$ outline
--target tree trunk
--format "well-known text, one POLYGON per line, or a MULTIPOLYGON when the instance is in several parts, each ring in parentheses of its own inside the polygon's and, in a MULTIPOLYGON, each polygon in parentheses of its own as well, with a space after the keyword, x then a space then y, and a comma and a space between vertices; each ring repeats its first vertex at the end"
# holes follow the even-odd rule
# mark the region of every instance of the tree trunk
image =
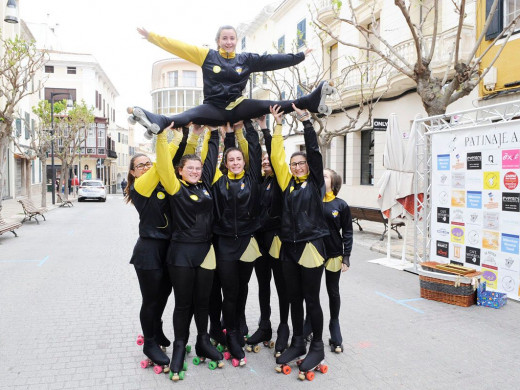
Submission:
POLYGON ((69 189, 68 188, 69 170, 69 166, 68 162, 66 158, 65 158, 63 159, 62 160, 62 173, 64 190, 63 193, 64 197, 64 200, 68 200, 68 193, 69 189))
POLYGON ((31 160, 25 159, 25 169, 26 173, 25 178, 25 182, 27 194, 28 199, 32 199, 32 189, 31 184, 32 180, 31 160))
MULTIPOLYGON (((47 191, 47 177, 46 160, 45 156, 39 156, 42 169, 42 173, 41 194, 41 207, 46 207, 47 191)), ((51 184, 55 186, 55 183, 51 184)))
POLYGON ((441 115, 446 113, 447 105, 444 98, 441 86, 439 81, 430 79, 426 73, 417 78, 417 92, 421 98, 424 108, 429 116, 441 115))
POLYGON ((5 191, 3 183, 4 183, 4 170, 7 164, 7 159, 8 145, 9 141, 8 137, 2 137, 4 136, 0 137, 0 213, 1 215, 2 207, 2 202, 3 196, 5 191))

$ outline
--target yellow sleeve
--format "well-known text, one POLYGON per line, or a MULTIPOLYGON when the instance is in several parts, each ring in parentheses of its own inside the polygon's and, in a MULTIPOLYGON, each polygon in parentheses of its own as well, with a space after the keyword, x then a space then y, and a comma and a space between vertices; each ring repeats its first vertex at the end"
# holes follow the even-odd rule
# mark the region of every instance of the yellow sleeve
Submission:
POLYGON ((191 133, 187 141, 186 147, 185 150, 184 155, 191 154, 195 154, 197 145, 198 145, 199 135, 191 133))
POLYGON ((223 175, 219 168, 217 166, 216 171, 212 184, 212 185, 216 183, 223 175))
MULTIPOLYGON (((180 183, 175 173, 168 145, 166 132, 163 132, 157 136, 156 150, 157 160, 156 164, 157 172, 161 182, 167 193, 172 195, 179 191, 180 187, 180 183)), ((174 140, 171 142, 178 144, 182 138, 182 133, 178 131, 174 131, 174 140)))
POLYGON ((248 143, 243 133, 243 128, 235 131, 235 136, 237 140, 240 149, 244 155, 246 166, 250 165, 249 164, 248 143))
POLYGON ((271 163, 275 172, 278 183, 282 191, 285 191, 292 177, 288 166, 286 162, 286 157, 283 142, 282 130, 282 126, 277 124, 275 128, 272 140, 271 149, 271 163))
MULTIPOLYGON (((169 150, 170 160, 173 160, 177 152, 179 147, 180 141, 176 142, 176 134, 174 134, 174 138, 172 142, 170 142, 168 148, 169 150)), ((182 139, 182 134, 180 137, 181 141, 182 139)), ((178 133, 177 131, 174 133, 178 133)))
POLYGON ((209 140, 211 136, 211 131, 207 130, 204 136, 201 152, 201 156, 200 157, 203 164, 205 160, 207 155, 208 149, 209 140))
POLYGON ((152 167, 145 173, 139 177, 135 179, 134 185, 134 189, 141 195, 145 197, 149 198, 157 186, 159 182, 159 176, 157 170, 155 162, 152 167))
POLYGON ((148 41, 175 55, 201 67, 210 49, 189 44, 188 44, 178 40, 161 36, 155 33, 149 33, 148 37, 148 41))

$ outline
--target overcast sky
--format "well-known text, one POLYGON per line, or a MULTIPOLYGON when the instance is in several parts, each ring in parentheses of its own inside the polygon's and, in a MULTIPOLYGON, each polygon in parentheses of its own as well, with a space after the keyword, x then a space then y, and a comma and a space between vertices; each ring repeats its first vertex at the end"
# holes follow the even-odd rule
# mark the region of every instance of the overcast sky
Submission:
POLYGON ((214 37, 219 26, 226 24, 235 25, 251 21, 264 6, 277 0, 228 0, 224 1, 204 0, 36 0, 19 0, 19 16, 27 22, 57 24, 56 32, 64 51, 93 54, 115 86, 119 94, 117 106, 117 123, 125 126, 126 115, 122 115, 124 108, 131 105, 139 105, 151 109, 150 89, 151 85, 151 67, 155 61, 170 57, 169 53, 142 39, 135 29, 141 26, 149 30, 195 44, 209 44, 214 47, 214 37))

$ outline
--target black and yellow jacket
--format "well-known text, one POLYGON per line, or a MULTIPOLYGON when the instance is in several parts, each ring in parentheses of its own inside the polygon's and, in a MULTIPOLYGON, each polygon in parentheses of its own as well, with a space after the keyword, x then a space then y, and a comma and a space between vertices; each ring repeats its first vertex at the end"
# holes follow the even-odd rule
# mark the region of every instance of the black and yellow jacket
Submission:
POLYGON ((304 121, 304 136, 309 174, 302 177, 294 177, 290 172, 287 164, 283 145, 282 126, 277 124, 272 141, 271 162, 283 194, 281 236, 282 242, 290 242, 294 243, 310 241, 329 235, 323 212, 323 200, 325 193, 325 186, 323 174, 323 164, 315 130, 310 121, 304 121))
MULTIPOLYGON (((188 243, 210 242, 212 236, 213 214, 213 199, 211 193, 211 184, 215 174, 218 155, 218 144, 219 140, 218 129, 208 133, 209 137, 205 137, 205 142, 209 142, 207 149, 207 154, 203 166, 201 181, 195 184, 191 184, 177 178, 173 165, 168 158, 167 149, 167 137, 161 133, 157 138, 157 170, 165 189, 168 194, 173 217, 171 232, 171 240, 188 243)), ((178 144, 182 133, 175 131, 173 144, 178 144)))
POLYGON ((255 130, 246 132, 246 139, 248 143, 249 165, 246 169, 239 174, 235 175, 229 171, 226 175, 219 175, 218 179, 214 182, 212 190, 215 201, 215 222, 213 232, 219 235, 231 237, 236 237, 250 235, 254 233, 258 228, 259 196, 259 185, 261 181, 261 151, 258 134, 255 130))
POLYGON ((181 41, 161 36, 154 33, 149 33, 148 40, 152 43, 177 56, 202 67, 204 103, 213 105, 220 108, 232 109, 244 99, 242 94, 251 73, 275 70, 296 65, 305 59, 304 53, 288 54, 259 55, 252 53, 228 53, 223 50, 215 50, 188 44, 181 41))
POLYGON ((334 196, 332 192, 326 193, 324 200, 324 213, 326 222, 331 235, 324 238, 325 245, 328 258, 332 258, 340 256, 343 258, 346 256, 348 262, 351 254, 353 242, 353 232, 352 219, 350 209, 346 202, 343 200, 334 196))

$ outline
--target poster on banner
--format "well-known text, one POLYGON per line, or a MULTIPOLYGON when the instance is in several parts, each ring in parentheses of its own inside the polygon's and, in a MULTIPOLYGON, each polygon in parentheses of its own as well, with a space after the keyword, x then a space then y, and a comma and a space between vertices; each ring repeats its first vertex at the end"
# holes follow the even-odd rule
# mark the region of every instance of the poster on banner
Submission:
POLYGON ((456 263, 481 271, 483 280, 487 282, 487 289, 507 293, 508 297, 520 301, 520 120, 469 128, 467 127, 432 134, 432 211, 431 226, 432 242, 430 259, 443 263, 456 263))

